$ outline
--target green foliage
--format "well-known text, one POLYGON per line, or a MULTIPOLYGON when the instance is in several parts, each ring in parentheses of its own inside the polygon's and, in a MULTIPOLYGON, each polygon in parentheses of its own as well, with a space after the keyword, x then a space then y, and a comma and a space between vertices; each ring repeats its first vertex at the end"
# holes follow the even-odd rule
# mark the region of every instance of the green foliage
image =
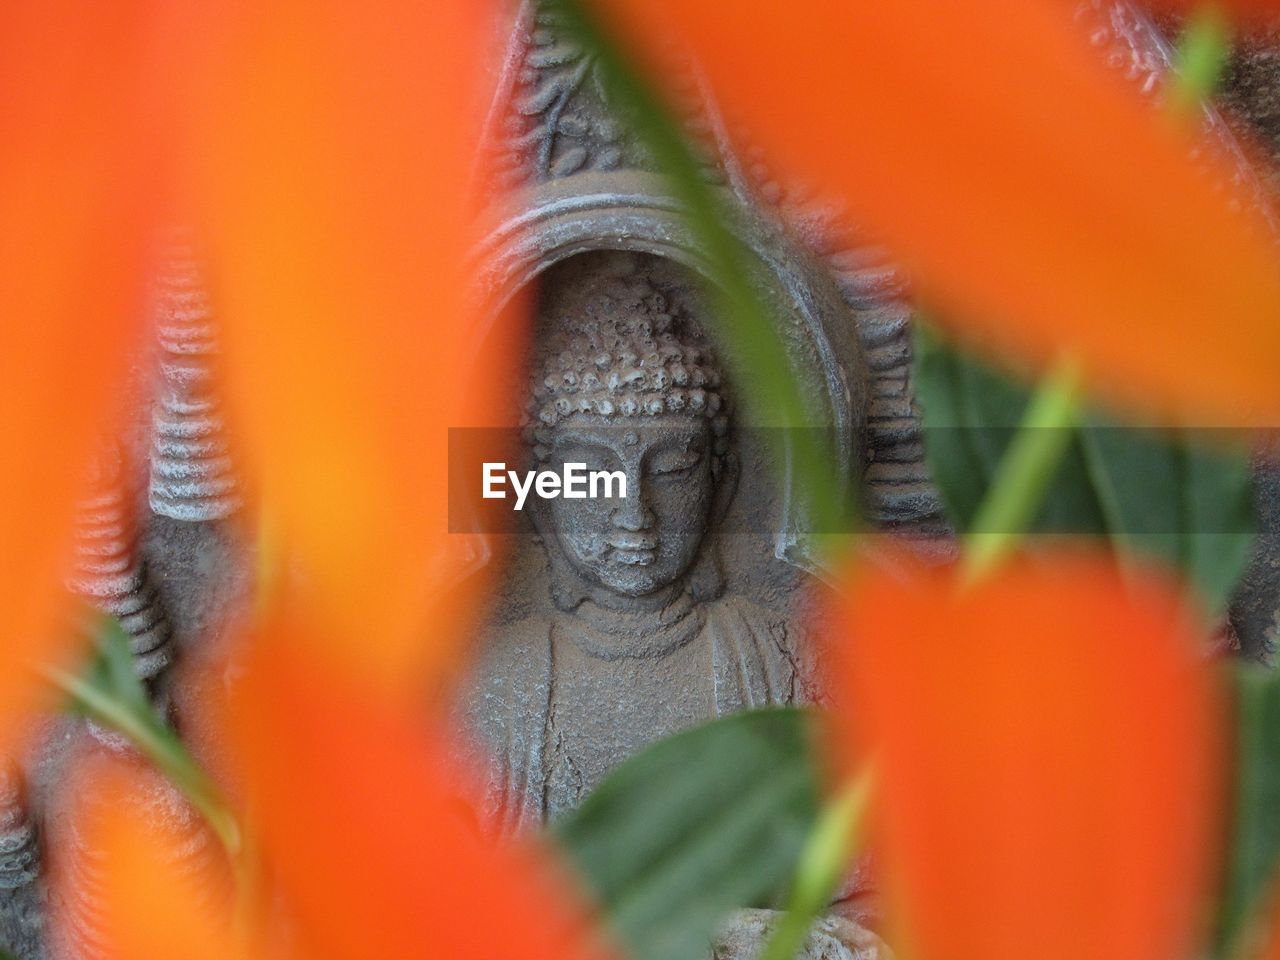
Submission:
POLYGON ((1201 4, 1195 9, 1180 38, 1174 64, 1173 81, 1168 85, 1166 110, 1176 118, 1190 120, 1218 87, 1231 52, 1230 25, 1214 4, 1201 4))
POLYGON ((704 960, 715 930, 732 908, 776 905, 789 887, 800 853, 816 821, 818 800, 812 739, 814 717, 796 709, 766 709, 721 718, 658 743, 616 768, 589 798, 554 829, 556 837, 579 868, 605 911, 609 925, 635 960, 704 960))
MULTIPOLYGON (((1168 564, 1195 586, 1210 610, 1220 611, 1247 561, 1254 530, 1250 464, 1244 449, 1234 449, 1225 435, 1212 437, 1213 446, 1196 444, 1188 433, 1128 428, 1087 413, 1069 434, 1064 455, 1030 527, 1032 531, 1096 535, 1107 539, 1122 557, 1134 550, 1168 564)), ((997 529, 974 530, 975 520, 1028 403, 1029 391, 923 332, 916 337, 915 382, 924 418, 927 461, 954 523, 959 530, 993 535, 1008 532, 997 529)))
POLYGON ((870 769, 866 768, 825 808, 813 829, 802 853, 788 901, 785 915, 774 931, 759 960, 792 960, 803 945, 813 923, 830 905, 847 868, 862 842, 873 779, 870 769))
POLYGON ((1248 936, 1250 923, 1259 909, 1268 905, 1264 896, 1274 889, 1277 866, 1280 862, 1280 674, 1252 665, 1243 665, 1234 670, 1236 701, 1236 753, 1232 829, 1227 850, 1226 874, 1219 922, 1218 941, 1224 956, 1237 955, 1231 948, 1239 946, 1241 935, 1248 936))
MULTIPOLYGON (((126 632, 115 618, 103 617, 97 634, 96 643, 97 655, 91 662, 84 679, 90 688, 98 691, 121 711, 131 714, 141 722, 155 722, 152 708, 141 681, 136 674, 126 632)), ((93 708, 83 701, 77 701, 76 705, 91 715, 95 715, 93 708)))
POLYGON ((237 822, 212 782, 191 756, 174 731, 157 715, 135 670, 127 635, 115 618, 101 617, 94 636, 97 653, 81 677, 53 669, 45 670, 50 681, 68 695, 73 708, 123 735, 179 789, 205 818, 231 856, 240 852, 241 835, 237 822))

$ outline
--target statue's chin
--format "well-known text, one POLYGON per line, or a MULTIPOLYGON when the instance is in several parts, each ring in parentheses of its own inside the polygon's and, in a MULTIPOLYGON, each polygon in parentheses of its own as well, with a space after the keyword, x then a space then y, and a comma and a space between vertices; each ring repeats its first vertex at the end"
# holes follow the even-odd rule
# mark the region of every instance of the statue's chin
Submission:
POLYGON ((587 580, 598 589, 628 599, 641 599, 663 591, 679 580, 679 576, 664 576, 643 568, 636 567, 605 570, 591 570, 587 580))
POLYGON ((635 599, 639 599, 657 592, 668 586, 671 581, 661 582, 651 577, 640 577, 614 578, 598 578, 599 585, 605 589, 620 596, 635 599))

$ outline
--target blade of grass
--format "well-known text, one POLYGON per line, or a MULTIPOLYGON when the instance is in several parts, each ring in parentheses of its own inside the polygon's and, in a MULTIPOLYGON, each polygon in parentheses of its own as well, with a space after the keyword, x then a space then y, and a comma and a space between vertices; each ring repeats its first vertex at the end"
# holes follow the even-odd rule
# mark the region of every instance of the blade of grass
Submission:
POLYGON ((1198 8, 1191 17, 1180 38, 1173 72, 1171 76, 1166 104, 1167 112, 1176 120, 1184 122, 1190 120, 1217 88, 1229 55, 1231 46, 1230 24, 1216 7, 1210 4, 1198 8))
MULTIPOLYGON (((1028 526, 1033 522, 1069 444, 1074 427, 1080 417, 1082 398, 1078 374, 1070 362, 1064 361, 1040 383, 965 540, 965 580, 971 584, 992 570, 1017 544, 1028 526)), ((1230 50, 1229 25, 1215 8, 1207 5, 1196 12, 1183 32, 1168 90, 1167 113, 1177 123, 1189 123, 1218 85, 1230 50)))
POLYGON ((1080 374, 1074 364, 1064 361, 1041 382, 1027 407, 1017 431, 999 464, 991 484, 964 539, 964 581, 972 584, 992 571, 1017 545, 1035 518, 1070 442, 1081 408, 1080 374))
POLYGON ((813 923, 829 906, 848 864, 860 845, 873 779, 871 768, 867 767, 837 795, 824 811, 815 825, 802 853, 785 913, 765 945, 759 960, 792 960, 803 944, 813 923))
POLYGON ((242 838, 236 819, 220 796, 216 787, 191 756, 170 726, 157 713, 136 671, 127 634, 116 619, 85 608, 77 619, 78 628, 92 634, 98 656, 82 677, 54 667, 45 667, 42 672, 47 680, 66 695, 79 711, 123 736, 188 798, 205 819, 233 859, 241 852, 242 838))
POLYGON ((46 668, 42 671, 50 683, 70 697, 78 708, 99 722, 123 735, 185 795, 205 819, 230 856, 235 858, 241 850, 241 832, 235 817, 222 799, 216 787, 171 730, 164 726, 156 716, 138 711, 79 677, 57 668, 46 668))

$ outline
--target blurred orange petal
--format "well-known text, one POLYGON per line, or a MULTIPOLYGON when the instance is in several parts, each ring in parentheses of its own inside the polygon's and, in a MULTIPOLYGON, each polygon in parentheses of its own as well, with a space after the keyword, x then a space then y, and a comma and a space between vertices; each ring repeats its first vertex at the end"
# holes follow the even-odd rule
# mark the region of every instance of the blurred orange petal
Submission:
POLYGON ((1203 163, 1192 163, 1190 141, 1163 122, 1105 64, 1061 0, 917 0, 885 2, 743 0, 729 9, 714 0, 596 0, 592 5, 615 20, 616 35, 653 49, 674 35, 689 44, 746 140, 758 143, 778 166, 846 200, 853 215, 892 246, 918 278, 921 292, 959 332, 1027 362, 1047 365, 1065 351, 1078 357, 1097 392, 1140 413, 1209 425, 1280 424, 1280 382, 1273 365, 1280 352, 1280 267, 1266 228, 1252 212, 1233 213, 1229 170, 1205 145, 1203 163))
POLYGON ((458 633, 430 626, 459 619, 466 605, 432 605, 443 583, 463 566, 447 541, 447 430, 503 392, 507 383, 497 376, 471 383, 466 375, 482 315, 469 286, 466 258, 477 235, 478 148, 493 64, 493 28, 499 2, 429 4, 400 0, 372 5, 288 0, 265 5, 240 1, 219 8, 219 50, 196 131, 201 164, 194 179, 207 221, 225 348, 225 378, 236 435, 272 544, 298 573, 328 640, 347 665, 390 688, 404 686, 440 660, 458 633))
MULTIPOLYGON (((28 667, 56 656, 63 574, 69 558, 74 502, 87 473, 90 452, 109 420, 125 369, 125 358, 140 318, 142 192, 152 176, 147 71, 151 62, 149 19, 153 4, 133 1, 88 5, 70 0, 14 0, 0 6, 0 298, 0 543, 0 609, 5 610, 4 663, 0 676, 0 704, 5 713, 21 712, 33 696, 28 667)), ((5 750, 12 726, 0 721, 0 751, 5 750)))
POLYGON ((1196 652, 1197 627, 1168 586, 1150 579, 1127 585, 1104 559, 1064 554, 1048 562, 1016 564, 963 593, 951 571, 862 572, 843 606, 847 643, 839 676, 841 693, 852 707, 836 721, 850 751, 871 750, 876 758, 880 822, 897 917, 913 955, 925 960, 1069 960, 1162 960, 1193 955, 1218 831, 1222 713, 1211 668, 1196 652))
POLYGON ((81 757, 68 785, 68 807, 55 822, 52 869, 53 955, 81 960, 154 960, 181 957, 185 960, 224 960, 246 955, 236 946, 231 927, 233 897, 224 855, 202 821, 175 788, 136 756, 97 749, 81 757))
POLYGON ((261 631, 227 711, 232 753, 265 853, 296 916, 302 957, 342 960, 371 957, 524 958, 528 960, 566 960, 601 956, 589 950, 585 914, 575 908, 575 891, 536 850, 519 846, 493 847, 481 838, 476 817, 464 799, 464 776, 444 762, 447 745, 424 721, 399 710, 308 655, 313 638, 278 620, 261 631))

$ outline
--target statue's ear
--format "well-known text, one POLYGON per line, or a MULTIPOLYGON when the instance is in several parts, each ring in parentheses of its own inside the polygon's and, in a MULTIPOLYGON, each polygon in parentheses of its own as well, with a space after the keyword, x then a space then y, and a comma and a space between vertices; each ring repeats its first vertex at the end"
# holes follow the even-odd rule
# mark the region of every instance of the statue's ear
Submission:
POLYGON ((714 498, 711 507, 709 534, 701 546, 699 556, 689 577, 689 592, 695 601, 708 602, 719 598, 724 590, 724 578, 720 563, 718 543, 715 534, 725 517, 736 492, 739 474, 739 462, 735 453, 727 452, 713 460, 714 498))
POLYGON ((715 527, 719 526, 727 514, 730 505, 736 493, 739 477, 739 461, 737 455, 731 450, 718 457, 713 467, 713 478, 715 482, 715 492, 712 508, 712 520, 715 527))

